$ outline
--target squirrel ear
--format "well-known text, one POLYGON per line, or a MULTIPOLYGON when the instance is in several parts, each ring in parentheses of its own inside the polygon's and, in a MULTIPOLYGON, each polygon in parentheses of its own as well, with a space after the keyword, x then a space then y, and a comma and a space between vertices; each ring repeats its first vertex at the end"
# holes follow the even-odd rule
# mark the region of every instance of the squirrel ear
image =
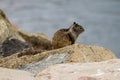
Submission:
POLYGON ((76 22, 73 22, 73 24, 76 24, 76 22))

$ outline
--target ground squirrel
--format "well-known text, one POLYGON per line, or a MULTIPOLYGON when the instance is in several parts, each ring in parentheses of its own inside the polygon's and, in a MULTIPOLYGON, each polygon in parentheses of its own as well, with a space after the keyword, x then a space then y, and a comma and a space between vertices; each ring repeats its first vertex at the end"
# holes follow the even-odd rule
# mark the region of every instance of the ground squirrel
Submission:
POLYGON ((66 46, 74 44, 80 33, 84 32, 84 28, 80 25, 75 22, 67 29, 61 29, 57 31, 54 35, 53 40, 52 38, 52 43, 53 49, 61 48, 66 46))

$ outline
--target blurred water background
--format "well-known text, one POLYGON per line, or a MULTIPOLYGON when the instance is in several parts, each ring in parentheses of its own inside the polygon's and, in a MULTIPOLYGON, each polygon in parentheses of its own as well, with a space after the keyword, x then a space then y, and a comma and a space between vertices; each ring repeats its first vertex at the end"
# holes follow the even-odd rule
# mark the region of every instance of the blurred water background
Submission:
POLYGON ((46 34, 50 38, 52 38, 55 31, 61 28, 66 28, 68 27, 75 21, 85 27, 85 32, 82 34, 80 36, 77 41, 78 42, 83 44, 96 45, 105 47, 111 50, 120 58, 120 0, 0 0, 0 8, 4 10, 8 17, 11 22, 17 24, 20 28, 29 32, 42 32, 46 34))

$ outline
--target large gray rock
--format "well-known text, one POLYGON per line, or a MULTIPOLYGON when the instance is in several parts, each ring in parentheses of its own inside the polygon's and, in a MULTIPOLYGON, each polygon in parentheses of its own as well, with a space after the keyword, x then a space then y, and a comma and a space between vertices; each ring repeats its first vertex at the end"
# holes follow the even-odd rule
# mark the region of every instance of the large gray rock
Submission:
POLYGON ((60 64, 53 66, 50 67, 46 69, 41 72, 39 72, 36 76, 37 79, 40 80, 120 80, 120 59, 112 59, 114 60, 110 60, 102 62, 85 63, 82 64, 78 63, 60 64))

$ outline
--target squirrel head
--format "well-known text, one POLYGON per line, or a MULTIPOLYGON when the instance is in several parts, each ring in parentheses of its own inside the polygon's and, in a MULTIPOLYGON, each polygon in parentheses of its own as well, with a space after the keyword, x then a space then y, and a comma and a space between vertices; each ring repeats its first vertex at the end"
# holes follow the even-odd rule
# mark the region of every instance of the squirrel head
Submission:
POLYGON ((73 22, 73 23, 70 27, 69 29, 68 27, 68 30, 73 37, 75 41, 81 33, 84 32, 84 28, 82 26, 75 22, 73 22))
POLYGON ((71 31, 79 35, 80 33, 84 32, 84 28, 82 26, 75 22, 74 21, 72 25, 71 25, 69 29, 70 31, 71 33, 71 31))

